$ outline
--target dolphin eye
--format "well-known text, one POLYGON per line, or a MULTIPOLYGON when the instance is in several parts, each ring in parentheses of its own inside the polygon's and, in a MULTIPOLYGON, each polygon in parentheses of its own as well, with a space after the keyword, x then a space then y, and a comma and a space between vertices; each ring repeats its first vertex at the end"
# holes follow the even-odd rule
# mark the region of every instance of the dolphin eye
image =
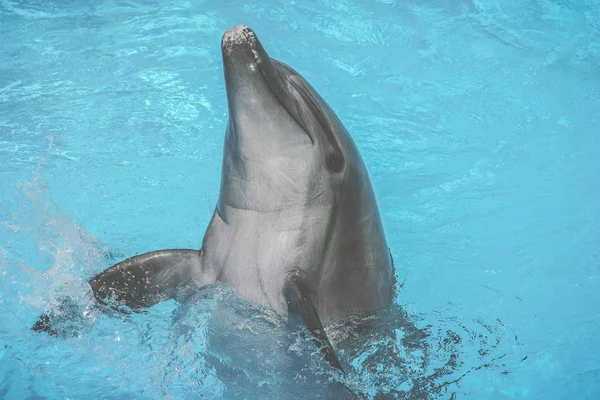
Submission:
POLYGON ((341 154, 337 152, 332 152, 327 155, 326 161, 326 165, 329 171, 334 173, 338 173, 342 171, 344 167, 344 160, 341 154))

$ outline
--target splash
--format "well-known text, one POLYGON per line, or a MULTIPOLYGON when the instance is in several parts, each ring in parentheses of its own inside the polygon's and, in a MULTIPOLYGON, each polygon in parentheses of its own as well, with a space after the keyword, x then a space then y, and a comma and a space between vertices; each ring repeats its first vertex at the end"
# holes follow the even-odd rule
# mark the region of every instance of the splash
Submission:
MULTIPOLYGON (((0 282, 0 296, 14 313, 22 318, 29 318, 33 312, 42 312, 64 303, 65 298, 69 298, 76 304, 90 304, 90 287, 83 279, 93 271, 101 269, 114 252, 93 235, 87 232, 70 214, 63 212, 53 199, 49 184, 44 182, 43 168, 47 157, 42 157, 37 164, 33 178, 29 181, 16 183, 17 191, 13 200, 17 210, 11 211, 11 221, 0 221, 0 229, 7 230, 2 236, 6 238, 5 243, 0 243, 0 274, 3 278, 0 282)), ((51 135, 48 139, 47 155, 55 153, 54 139, 51 135)))

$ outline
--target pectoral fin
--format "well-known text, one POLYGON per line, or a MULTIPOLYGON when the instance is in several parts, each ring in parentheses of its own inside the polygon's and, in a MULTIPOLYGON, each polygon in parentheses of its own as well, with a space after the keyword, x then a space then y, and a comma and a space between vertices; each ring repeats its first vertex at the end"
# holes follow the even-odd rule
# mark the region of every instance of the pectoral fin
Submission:
MULTIPOLYGON (((201 271, 201 251, 195 250, 182 249, 178 250, 169 250, 155 251, 132 257, 110 267, 89 280, 94 296, 98 302, 112 306, 125 306, 133 310, 150 307, 165 300, 177 298, 185 293, 186 289, 195 287, 194 275, 199 275, 201 271)), ((42 331, 51 334, 57 334, 52 325, 52 320, 56 317, 55 312, 41 316, 31 329, 35 331, 42 331)))
POLYGON ((326 361, 332 366, 344 372, 340 362, 334 349, 329 340, 323 327, 316 308, 313 302, 311 294, 305 281, 300 275, 292 274, 287 280, 284 292, 288 306, 288 310, 290 317, 299 316, 304 324, 305 324, 313 336, 315 344, 318 346, 326 361))
POLYGON ((134 310, 149 307, 168 299, 174 299, 188 287, 194 285, 193 278, 194 273, 199 274, 201 266, 201 251, 185 249, 181 250, 166 250, 150 252, 127 259, 109 268, 92 278, 89 283, 97 300, 103 303, 107 298, 116 301, 118 305, 126 306, 134 310))

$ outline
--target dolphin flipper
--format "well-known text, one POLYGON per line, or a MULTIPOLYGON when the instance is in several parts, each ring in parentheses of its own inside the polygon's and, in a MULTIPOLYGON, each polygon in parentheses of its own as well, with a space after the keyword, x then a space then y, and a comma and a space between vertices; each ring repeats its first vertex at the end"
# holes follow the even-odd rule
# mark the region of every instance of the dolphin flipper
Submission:
MULTIPOLYGON (((193 278, 201 274, 201 258, 202 250, 179 249, 175 250, 164 250, 151 252, 132 257, 114 265, 93 277, 89 280, 94 296, 99 303, 113 307, 111 308, 125 306, 133 310, 149 307, 168 299, 176 299, 184 295, 187 289, 196 288, 197 286, 193 278)), ((44 313, 32 327, 33 331, 43 331, 52 334, 56 334, 51 323, 52 317, 44 313)))
POLYGON ((150 307, 165 300, 178 298, 189 286, 195 287, 193 278, 194 274, 200 275, 201 263, 201 250, 177 249, 179 250, 164 250, 151 252, 129 258, 109 268, 90 279, 89 283, 97 300, 103 303, 107 298, 116 301, 119 306, 126 306, 134 310, 150 307))
POLYGON ((323 327, 316 308, 311 298, 311 294, 305 281, 302 277, 297 274, 292 274, 287 279, 284 291, 290 316, 299 316, 314 337, 314 342, 319 348, 325 359, 330 365, 345 373, 334 349, 329 340, 323 327))

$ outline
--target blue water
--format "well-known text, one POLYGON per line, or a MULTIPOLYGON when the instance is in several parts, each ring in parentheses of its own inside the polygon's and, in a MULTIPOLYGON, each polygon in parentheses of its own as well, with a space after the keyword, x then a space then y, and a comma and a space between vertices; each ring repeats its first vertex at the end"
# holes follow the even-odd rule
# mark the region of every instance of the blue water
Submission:
POLYGON ((596 399, 600 397, 600 8, 598 1, 484 0, 428 1, 362 0, 278 1, 0 1, 0 399, 58 399, 335 398, 351 392, 366 398, 447 399, 596 399), (278 316, 238 300, 225 288, 213 288, 184 305, 168 302, 129 317, 98 314, 92 307, 86 279, 126 256, 161 248, 198 248, 217 199, 227 110, 220 55, 222 32, 240 23, 253 27, 269 54, 299 70, 335 109, 359 146, 372 178, 400 285, 395 307, 376 317, 372 334, 356 338, 345 332, 344 323, 330 328, 349 373, 345 379, 330 370, 304 335, 290 332, 278 316), (56 338, 28 330, 37 317, 67 297, 74 303, 76 335, 56 338))

